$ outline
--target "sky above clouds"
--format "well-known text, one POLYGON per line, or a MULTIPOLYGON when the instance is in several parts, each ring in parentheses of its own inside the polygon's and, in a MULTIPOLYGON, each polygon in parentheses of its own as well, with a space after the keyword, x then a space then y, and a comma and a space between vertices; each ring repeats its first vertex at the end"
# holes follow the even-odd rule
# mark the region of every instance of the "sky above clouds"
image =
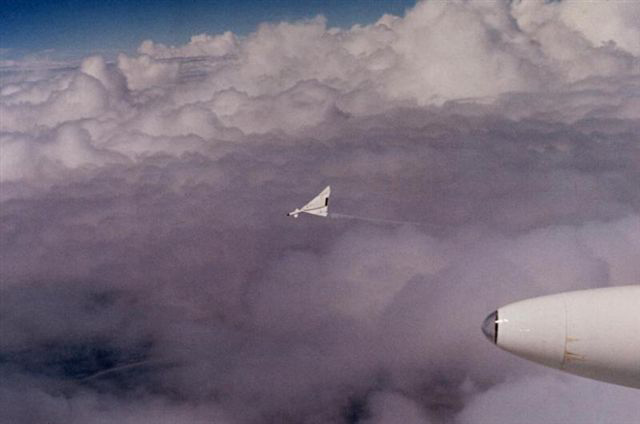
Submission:
MULTIPOLYGON (((216 10, 159 2, 156 10, 139 6, 153 22, 142 32, 120 15, 125 3, 111 2, 111 11, 89 1, 83 10, 70 1, 46 14, 64 17, 71 34, 91 33, 85 44, 40 43, 48 29, 1 44, 3 48, 24 50, 24 55, 4 56, 0 68, 0 423, 104 424, 109 423, 352 423, 465 424, 526 423, 633 423, 640 414, 640 392, 554 372, 503 353, 485 340, 478 327, 487 313, 510 301, 567 290, 640 283, 640 12, 638 2, 522 1, 506 2, 427 1, 412 5, 380 2, 363 12, 363 3, 298 6, 275 2, 271 13, 246 2, 250 17, 200 26, 216 10), (330 183, 335 212, 414 224, 284 216, 330 183), (194 22, 193 32, 168 33, 161 22, 182 19, 194 22), (63 54, 33 55, 60 45, 87 52, 67 60, 63 54), (96 16, 95 25, 78 17, 96 16)), ((3 14, 13 5, 15 35, 28 33, 23 16, 45 14, 28 2, 4 2, 3 14)))
POLYGON ((58 54, 76 57, 96 51, 111 55, 120 51, 134 50, 140 42, 148 38, 168 44, 184 44, 194 34, 230 31, 243 35, 253 31, 262 22, 311 18, 319 14, 326 16, 330 25, 338 27, 349 27, 355 24, 368 24, 375 21, 384 13, 401 14, 416 3, 412 0, 380 0, 376 1, 354 0, 347 1, 329 0, 309 0, 304 2, 288 0, 257 1, 253 0, 192 0, 186 1, 164 0, 149 1, 103 0, 62 0, 54 1, 22 0, 4 0, 0 5, 0 47, 12 49, 12 57, 54 49, 58 54))

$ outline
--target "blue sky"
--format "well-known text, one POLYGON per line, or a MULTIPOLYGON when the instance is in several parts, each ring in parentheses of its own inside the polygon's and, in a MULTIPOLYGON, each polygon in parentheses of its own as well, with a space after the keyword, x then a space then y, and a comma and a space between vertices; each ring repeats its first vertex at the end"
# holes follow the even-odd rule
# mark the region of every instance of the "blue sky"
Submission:
POLYGON ((177 1, 173 0, 139 1, 113 0, 69 0, 57 1, 17 0, 0 0, 0 47, 6 50, 5 55, 18 56, 54 49, 59 53, 71 55, 81 55, 90 52, 128 51, 136 48, 142 40, 148 39, 167 44, 182 44, 189 40, 191 35, 202 33, 213 34, 230 30, 241 35, 253 31, 259 23, 266 21, 296 20, 322 14, 327 17, 330 26, 348 27, 355 23, 367 24, 372 22, 385 13, 401 15, 405 9, 414 5, 416 0, 271 0, 267 1, 247 0, 195 0, 177 1))

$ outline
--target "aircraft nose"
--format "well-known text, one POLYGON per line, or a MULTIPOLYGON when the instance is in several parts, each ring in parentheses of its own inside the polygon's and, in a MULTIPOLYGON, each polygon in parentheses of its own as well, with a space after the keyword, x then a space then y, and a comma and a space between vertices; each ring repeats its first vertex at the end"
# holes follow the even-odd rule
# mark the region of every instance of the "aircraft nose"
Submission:
POLYGON ((489 314, 484 320, 482 324, 482 331, 489 341, 490 340, 493 344, 497 343, 498 327, 498 311, 496 310, 489 314))

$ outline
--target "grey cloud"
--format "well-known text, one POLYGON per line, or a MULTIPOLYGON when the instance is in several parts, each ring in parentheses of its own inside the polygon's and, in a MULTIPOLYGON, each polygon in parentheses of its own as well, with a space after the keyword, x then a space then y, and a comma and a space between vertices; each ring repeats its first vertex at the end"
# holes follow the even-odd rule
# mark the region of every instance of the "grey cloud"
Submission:
POLYGON ((519 422, 525 416, 528 423, 570 422, 583 423, 632 423, 640 412, 637 401, 637 393, 632 390, 626 390, 616 386, 599 384, 589 381, 578 380, 566 381, 556 376, 546 376, 542 375, 499 385, 478 396, 459 417, 459 423, 519 422), (522 403, 521 398, 529 393, 537 393, 527 401, 522 403))

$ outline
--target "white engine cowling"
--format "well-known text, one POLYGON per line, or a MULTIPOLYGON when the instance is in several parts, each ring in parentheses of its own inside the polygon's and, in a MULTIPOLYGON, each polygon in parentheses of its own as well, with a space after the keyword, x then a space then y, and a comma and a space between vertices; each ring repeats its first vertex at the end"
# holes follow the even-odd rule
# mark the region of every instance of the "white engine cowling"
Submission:
POLYGON ((500 308, 485 319, 482 330, 491 341, 504 350, 535 362, 581 376, 631 387, 640 388, 640 286, 622 286, 569 292, 519 301, 500 308))

